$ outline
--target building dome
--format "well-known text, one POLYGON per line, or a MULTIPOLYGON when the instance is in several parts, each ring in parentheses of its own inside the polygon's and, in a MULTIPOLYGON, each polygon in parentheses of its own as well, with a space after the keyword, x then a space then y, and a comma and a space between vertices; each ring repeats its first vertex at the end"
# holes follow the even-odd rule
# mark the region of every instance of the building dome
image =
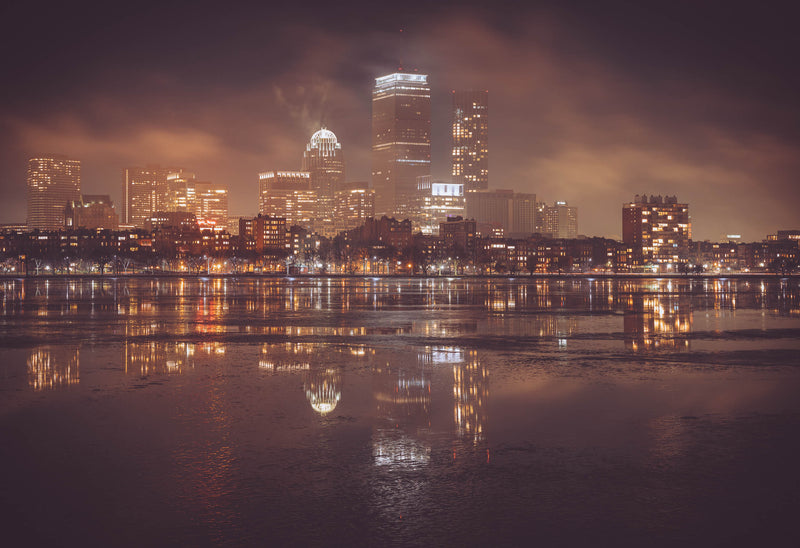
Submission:
POLYGON ((312 135, 309 145, 307 147, 307 151, 318 150, 324 155, 333 155, 335 150, 341 149, 341 144, 339 144, 336 135, 331 131, 323 127, 312 135))

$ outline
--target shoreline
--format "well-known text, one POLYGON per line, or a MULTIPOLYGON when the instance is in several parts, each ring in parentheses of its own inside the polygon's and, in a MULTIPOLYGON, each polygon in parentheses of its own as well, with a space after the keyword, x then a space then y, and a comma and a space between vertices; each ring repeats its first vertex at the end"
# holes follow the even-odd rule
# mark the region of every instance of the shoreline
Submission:
POLYGON ((452 280, 457 279, 473 280, 492 279, 698 279, 800 279, 800 273, 785 274, 775 273, 681 273, 552 273, 518 274, 441 275, 435 274, 426 275, 392 274, 296 274, 290 275, 283 273, 181 273, 162 272, 158 273, 96 274, 44 274, 36 275, 0 274, 0 280, 40 280, 75 279, 109 280, 116 279, 197 278, 216 279, 255 278, 294 280, 299 279, 440 279, 452 280))

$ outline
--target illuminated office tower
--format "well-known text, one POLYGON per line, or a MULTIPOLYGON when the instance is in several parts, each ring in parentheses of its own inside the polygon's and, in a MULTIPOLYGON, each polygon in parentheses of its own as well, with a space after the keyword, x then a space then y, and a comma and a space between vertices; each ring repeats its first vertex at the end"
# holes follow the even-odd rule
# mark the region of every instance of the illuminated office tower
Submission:
POLYGON ((439 181, 434 181, 430 175, 418 177, 417 182, 417 188, 420 202, 418 218, 414 219, 415 229, 419 229, 423 234, 434 235, 439 233, 439 224, 451 217, 463 216, 465 211, 464 185, 439 181))
POLYGON ((678 263, 685 261, 691 236, 691 224, 687 203, 678 203, 676 196, 658 196, 636 195, 633 202, 623 204, 622 216, 623 240, 629 255, 629 261, 632 266, 655 265, 666 271, 676 268, 678 263))
POLYGON ((308 229, 314 224, 317 212, 317 192, 310 187, 310 173, 306 171, 268 171, 259 174, 259 213, 263 215, 285 218, 287 226, 298 225, 308 229))
POLYGON ((366 182, 354 182, 341 185, 335 196, 334 212, 336 233, 363 225, 365 221, 375 216, 375 193, 366 182))
POLYGON ((194 208, 196 193, 196 181, 195 174, 182 171, 178 172, 173 172, 167 175, 167 191, 163 206, 163 211, 180 212, 188 212, 195 213, 194 208))
POLYGON ((327 236, 334 236, 334 205, 336 193, 344 182, 345 171, 341 144, 339 143, 335 134, 324 127, 313 134, 304 152, 302 170, 309 172, 311 189, 316 191, 318 208, 316 218, 315 227, 318 232, 327 236))
POLYGON ((225 186, 209 182, 197 182, 195 188, 195 201, 194 212, 200 222, 211 223, 222 229, 226 228, 228 223, 228 190, 225 186))
POLYGON ((150 217, 158 211, 162 211, 167 207, 168 191, 167 176, 172 173, 183 173, 183 168, 163 167, 156 165, 150 165, 146 167, 130 167, 122 169, 122 191, 121 224, 142 228, 150 217))
POLYGON ((488 168, 488 91, 453 91, 452 148, 452 174, 455 180, 463 182, 465 191, 489 189, 488 168))
POLYGON ((57 230, 64 227, 64 210, 68 203, 74 201, 80 201, 81 179, 81 164, 79 160, 72 160, 60 155, 46 155, 29 159, 27 170, 27 188, 28 192, 27 209, 27 226, 29 230, 57 230))
POLYGON ((393 215, 402 219, 410 216, 416 193, 416 177, 430 173, 430 158, 431 109, 430 88, 425 74, 394 73, 376 79, 373 91, 372 114, 372 183, 375 190, 375 207, 377 215, 393 215))
POLYGON ((183 212, 194 213, 199 224, 208 225, 213 225, 223 228, 227 226, 228 220, 228 191, 226 186, 204 181, 197 181, 194 174, 182 171, 170 173, 167 177, 167 197, 162 210, 172 212, 183 212))
POLYGON ((544 233, 550 234, 553 238, 562 239, 573 239, 577 237, 577 207, 569 206, 566 201, 556 201, 553 206, 545 206, 543 211, 544 215, 544 233))

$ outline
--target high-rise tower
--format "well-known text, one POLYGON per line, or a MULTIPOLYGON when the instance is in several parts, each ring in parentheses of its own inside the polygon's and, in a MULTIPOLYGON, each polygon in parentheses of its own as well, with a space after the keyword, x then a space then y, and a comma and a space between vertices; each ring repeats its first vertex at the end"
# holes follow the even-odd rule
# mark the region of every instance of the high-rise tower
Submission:
POLYGON ((122 169, 122 203, 121 220, 122 224, 131 225, 140 228, 144 227, 147 221, 158 211, 166 210, 169 193, 167 178, 171 173, 180 173, 184 171, 180 168, 174 168, 151 165, 146 167, 130 167, 122 169))
POLYGON ((416 177, 430 174, 430 150, 431 114, 430 88, 425 74, 396 73, 377 78, 373 89, 372 120, 373 147, 372 158, 372 183, 375 190, 375 215, 395 215, 401 218, 408 217, 416 196, 416 177))
POLYGON ((678 263, 685 262, 691 236, 691 223, 687 203, 678 203, 676 196, 658 196, 636 195, 633 202, 623 204, 622 217, 623 243, 625 243, 629 257, 629 263, 633 266, 654 265, 664 272, 677 267, 678 263))
POLYGON ((463 182, 465 191, 489 189, 488 168, 488 91, 453 91, 453 109, 452 132, 453 141, 452 156, 452 174, 455 182, 463 182))
POLYGON ((344 182, 345 175, 342 148, 333 132, 323 127, 312 135, 303 157, 302 169, 309 173, 311 189, 316 191, 318 209, 315 226, 318 232, 328 236, 334 236, 334 206, 336 192, 340 190, 344 182))
POLYGON ((79 160, 72 160, 60 155, 46 155, 29 159, 27 171, 28 202, 27 225, 29 230, 37 229, 44 230, 56 230, 64 227, 64 212, 68 202, 80 200, 81 184, 81 164, 79 160))

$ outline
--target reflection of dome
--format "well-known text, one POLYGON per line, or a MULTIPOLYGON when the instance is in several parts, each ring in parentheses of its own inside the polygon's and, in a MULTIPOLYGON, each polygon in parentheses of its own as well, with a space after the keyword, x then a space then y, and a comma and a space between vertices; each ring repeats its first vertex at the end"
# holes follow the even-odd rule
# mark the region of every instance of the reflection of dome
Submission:
POLYGON ((339 373, 333 369, 326 369, 321 371, 310 371, 307 375, 304 384, 306 396, 312 408, 320 414, 324 415, 334 410, 341 398, 341 392, 340 387, 341 381, 339 373))

